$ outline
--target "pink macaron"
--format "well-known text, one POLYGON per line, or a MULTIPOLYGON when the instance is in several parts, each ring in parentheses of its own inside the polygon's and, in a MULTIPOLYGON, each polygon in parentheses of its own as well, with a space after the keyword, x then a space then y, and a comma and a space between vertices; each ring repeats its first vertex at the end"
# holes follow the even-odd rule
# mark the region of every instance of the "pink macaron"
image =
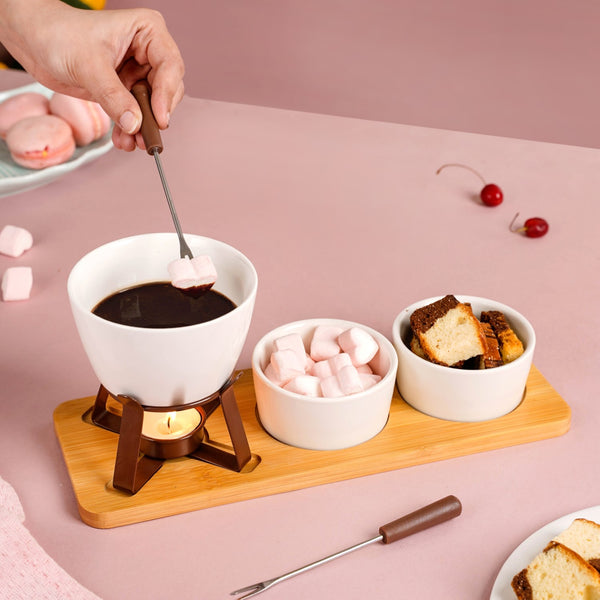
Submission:
POLYGON ((42 115, 23 119, 14 124, 8 132, 6 139, 7 145, 13 159, 19 165, 32 169, 40 169, 65 162, 72 156, 75 150, 75 142, 71 128, 67 122, 55 115, 42 115))
POLYGON ((24 118, 34 116, 45 115, 49 113, 49 101, 47 97, 37 92, 26 92, 13 95, 0 103, 0 138, 5 139, 8 131, 16 122, 24 118))
POLYGON ((110 128, 111 120, 99 104, 62 94, 56 93, 50 98, 50 112, 55 115, 62 118, 71 126, 77 146, 85 146, 105 135, 110 128))

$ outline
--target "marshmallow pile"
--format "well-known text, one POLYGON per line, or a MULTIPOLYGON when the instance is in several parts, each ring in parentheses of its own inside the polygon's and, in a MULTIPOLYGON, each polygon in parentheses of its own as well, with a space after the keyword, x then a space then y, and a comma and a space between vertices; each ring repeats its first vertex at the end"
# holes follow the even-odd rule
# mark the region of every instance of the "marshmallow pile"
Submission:
POLYGON ((379 347, 375 339, 366 331, 358 326, 345 329, 336 326, 320 325, 315 328, 307 350, 299 333, 292 333, 275 339, 269 361, 264 370, 265 376, 273 383, 288 391, 311 397, 340 397, 361 392, 371 387, 381 380, 381 376, 373 372, 372 368, 378 355, 379 347))
POLYGON ((168 270, 171 280, 172 285, 177 288, 186 289, 194 287, 207 287, 211 286, 216 282, 217 274, 215 267, 210 256, 202 255, 192 258, 186 257, 172 261, 168 266, 168 270))
MULTIPOLYGON (((2 301, 12 301, 29 299, 33 283, 33 276, 31 267, 25 266, 16 266, 7 268, 4 272, 1 283, 2 301)), ((0 232, 0 253, 16 258, 20 256, 32 247, 33 243, 33 239, 31 233, 23 228, 10 225, 6 225, 0 232)))

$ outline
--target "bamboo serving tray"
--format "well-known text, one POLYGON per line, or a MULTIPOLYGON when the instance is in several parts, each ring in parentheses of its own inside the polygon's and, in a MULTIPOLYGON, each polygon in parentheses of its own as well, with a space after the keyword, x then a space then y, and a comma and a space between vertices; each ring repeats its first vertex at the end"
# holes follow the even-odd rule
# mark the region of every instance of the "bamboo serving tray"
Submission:
MULTIPOLYGON (((94 397, 68 401, 58 406, 54 413, 54 424, 74 490, 82 520, 88 525, 99 528, 110 528, 206 508, 402 468, 559 436, 567 432, 570 425, 570 408, 534 365, 530 372, 525 396, 521 404, 509 414, 493 420, 475 423, 460 423, 433 418, 417 411, 404 402, 395 389, 388 422, 384 429, 371 440, 349 449, 330 451, 305 450, 283 444, 264 431, 258 419, 251 370, 245 371, 235 384, 234 390, 252 453, 252 459, 240 474, 186 457, 168 460, 144 487, 133 496, 111 487, 118 436, 91 423, 84 415, 94 403, 94 397)), ((206 427, 211 440, 225 444, 230 439, 219 407, 208 420, 206 427)))

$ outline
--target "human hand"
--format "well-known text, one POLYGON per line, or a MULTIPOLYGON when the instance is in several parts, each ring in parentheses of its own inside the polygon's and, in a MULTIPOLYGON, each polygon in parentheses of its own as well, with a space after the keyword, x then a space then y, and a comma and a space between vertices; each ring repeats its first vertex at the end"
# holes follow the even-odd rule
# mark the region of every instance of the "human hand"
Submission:
POLYGON ((31 8, 27 20, 13 22, 13 32, 4 43, 21 65, 41 83, 56 91, 99 103, 115 123, 113 141, 116 147, 129 151, 144 146, 139 131, 142 116, 139 106, 129 91, 136 81, 146 78, 152 89, 152 108, 159 127, 164 130, 168 125, 170 116, 184 94, 184 64, 176 44, 170 35, 161 14, 149 9, 134 9, 91 11, 76 9, 54 0, 16 0, 19 6, 13 10, 24 12, 23 4, 31 8), (23 21, 23 31, 18 32, 23 21))

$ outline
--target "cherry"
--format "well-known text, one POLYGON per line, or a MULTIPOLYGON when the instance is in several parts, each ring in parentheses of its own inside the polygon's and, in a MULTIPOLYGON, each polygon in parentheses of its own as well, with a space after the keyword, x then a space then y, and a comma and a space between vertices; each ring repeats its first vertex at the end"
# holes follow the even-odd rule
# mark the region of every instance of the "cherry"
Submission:
POLYGON ((487 206, 497 206, 503 202, 503 193, 498 185, 491 183, 486 183, 485 179, 474 169, 466 165, 455 163, 449 163, 441 166, 436 172, 437 175, 444 169, 448 167, 458 167, 466 169, 473 173, 483 182, 484 186, 480 193, 480 198, 483 204, 487 206))
POLYGON ((523 232, 527 237, 536 238, 544 236, 549 231, 549 224, 545 219, 538 217, 529 218, 524 222, 524 226, 514 229, 514 223, 520 214, 518 212, 511 222, 509 227, 510 231, 518 233, 523 232))

